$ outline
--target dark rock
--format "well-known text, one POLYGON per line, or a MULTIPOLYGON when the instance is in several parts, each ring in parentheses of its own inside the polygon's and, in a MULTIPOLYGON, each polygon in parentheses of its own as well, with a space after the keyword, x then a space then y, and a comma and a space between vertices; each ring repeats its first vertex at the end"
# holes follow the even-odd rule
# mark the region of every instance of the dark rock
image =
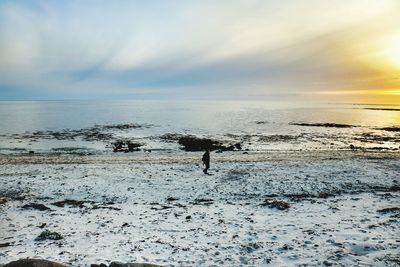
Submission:
POLYGON ((143 146, 144 145, 140 143, 136 143, 129 140, 119 140, 112 143, 113 147, 113 152, 128 152, 139 151, 141 146, 143 146))
POLYGON ((60 235, 60 234, 56 232, 52 232, 48 230, 46 230, 42 232, 41 233, 36 239, 35 237, 35 241, 53 240, 59 240, 64 238, 60 235))
POLYGON ((207 138, 201 138, 191 135, 187 135, 189 136, 180 136, 178 139, 178 144, 179 144, 184 147, 180 149, 182 149, 186 151, 204 151, 208 149, 212 151, 218 150, 216 151, 218 152, 229 151, 232 151, 236 149, 241 149, 241 144, 237 143, 233 145, 223 145, 223 143, 219 141, 207 138))
POLYGON ((81 201, 66 199, 66 200, 55 202, 51 204, 54 205, 58 207, 64 207, 65 205, 72 206, 76 207, 83 208, 84 206, 85 201, 81 201))
POLYGON ((3 198, 0 198, 0 205, 7 203, 7 199, 3 198))
POLYGON ((400 218, 400 208, 396 207, 392 208, 388 208, 379 210, 376 211, 383 214, 390 214, 390 217, 393 218, 400 218))
POLYGON ((344 124, 330 123, 301 123, 291 122, 293 123, 289 123, 289 125, 303 126, 314 127, 320 127, 337 128, 349 128, 356 127, 358 126, 344 124))
POLYGON ((107 209, 119 211, 122 209, 120 208, 107 206, 95 205, 92 207, 93 210, 98 209, 107 209))
POLYGON ((173 142, 177 141, 181 138, 185 136, 181 134, 171 133, 167 133, 158 137, 162 140, 162 141, 170 143, 173 142))
POLYGON ((165 200, 168 201, 175 201, 179 200, 179 198, 171 197, 169 197, 165 200))
POLYGON ((192 218, 191 215, 189 215, 185 217, 186 220, 190 220, 192 218))
POLYGON ((3 267, 67 267, 67 266, 62 264, 46 260, 40 259, 19 259, 21 260, 14 261, 7 264, 3 267))
POLYGON ((199 198, 197 199, 195 199, 193 203, 195 205, 209 205, 213 203, 215 201, 211 199, 199 198))
POLYGON ((158 265, 147 263, 125 263, 117 262, 113 262, 108 266, 111 267, 160 267, 162 266, 158 265))
MULTIPOLYGON (((398 142, 400 141, 400 137, 396 136, 387 136, 379 134, 369 133, 370 132, 365 132, 356 137, 355 140, 366 143, 378 144, 382 144, 384 142, 398 142)), ((368 150, 372 150, 370 149, 377 150, 381 150, 388 149, 390 148, 380 147, 369 147, 368 150)))
POLYGON ((369 186, 370 189, 376 192, 400 192, 400 186, 398 185, 394 185, 389 187, 381 186, 369 186))
POLYGON ((156 210, 158 211, 160 210, 171 209, 174 207, 165 205, 159 205, 159 207, 153 207, 149 208, 152 210, 156 210))
POLYGON ((11 246, 11 243, 7 242, 5 243, 0 243, 0 248, 5 247, 11 246))
POLYGON ((117 129, 118 130, 139 129, 137 128, 148 128, 152 126, 153 125, 147 124, 141 124, 133 123, 130 123, 126 124, 122 124, 104 125, 95 125, 95 127, 98 127, 102 129, 111 130, 117 129))
POLYGON ((326 261, 325 261, 322 263, 326 266, 332 266, 333 264, 333 263, 326 261))
POLYGON ((284 250, 293 250, 293 247, 290 246, 286 244, 284 245, 283 245, 281 249, 284 250))
POLYGON ((261 136, 259 137, 259 141, 272 143, 273 142, 285 142, 294 141, 304 137, 304 134, 294 135, 284 135, 276 134, 274 135, 267 135, 261 136))
POLYGON ((125 130, 139 128, 148 128, 153 125, 146 124, 148 125, 143 125, 132 123, 129 124, 100 125, 97 125, 91 127, 79 129, 63 129, 56 131, 52 130, 42 131, 29 132, 22 134, 16 134, 12 135, 13 138, 18 139, 26 139, 33 140, 44 139, 67 140, 73 140, 96 141, 106 141, 115 139, 115 135, 109 131, 112 130, 125 130))
POLYGON ((400 132, 400 127, 385 127, 383 128, 379 128, 379 130, 389 131, 394 132, 400 132))
POLYGON ((24 205, 20 208, 27 209, 34 209, 42 211, 49 210, 51 209, 46 206, 42 204, 32 203, 29 204, 24 205))
POLYGON ((290 208, 290 205, 286 202, 278 200, 270 200, 268 199, 264 201, 265 202, 260 205, 263 206, 268 206, 270 208, 275 208, 279 210, 286 210, 290 208))
POLYGON ((386 208, 378 210, 377 211, 377 212, 385 214, 388 213, 396 213, 400 212, 400 208, 398 207, 393 207, 391 208, 386 208))
POLYGON ((234 147, 239 150, 243 149, 242 148, 241 143, 237 143, 233 145, 235 146, 234 147))
POLYGON ((376 108, 368 107, 363 109, 368 110, 373 110, 388 111, 400 111, 400 109, 396 108, 376 108))
POLYGON ((322 192, 318 194, 314 197, 319 198, 327 199, 326 198, 332 197, 335 195, 330 193, 324 192, 322 192))
POLYGON ((125 267, 125 263, 119 262, 110 262, 112 263, 108 266, 111 267, 125 267))
POLYGON ((48 224, 44 223, 39 226, 38 227, 42 229, 43 228, 48 224))
POLYGON ((221 142, 214 140, 206 138, 200 138, 193 136, 183 136, 185 137, 181 137, 178 139, 178 143, 183 146, 183 150, 188 151, 203 151, 207 149, 214 150, 216 150, 224 148, 224 147, 221 142))

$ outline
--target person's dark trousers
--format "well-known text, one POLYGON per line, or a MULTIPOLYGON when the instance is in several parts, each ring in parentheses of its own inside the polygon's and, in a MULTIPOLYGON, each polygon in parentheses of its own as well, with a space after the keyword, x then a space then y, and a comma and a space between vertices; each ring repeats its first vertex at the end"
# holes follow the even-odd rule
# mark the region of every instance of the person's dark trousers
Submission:
POLYGON ((210 166, 208 165, 210 164, 205 164, 206 168, 202 171, 206 174, 207 174, 207 172, 210 166))

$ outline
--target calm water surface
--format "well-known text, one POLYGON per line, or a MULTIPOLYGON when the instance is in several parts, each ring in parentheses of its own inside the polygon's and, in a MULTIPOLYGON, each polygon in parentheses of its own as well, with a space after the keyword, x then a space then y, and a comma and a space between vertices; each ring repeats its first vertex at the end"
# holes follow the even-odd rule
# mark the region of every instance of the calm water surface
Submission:
POLYGON ((351 144, 367 148, 388 148, 395 149, 399 147, 400 132, 381 130, 385 127, 400 127, 400 106, 373 106, 349 104, 329 104, 291 103, 272 101, 144 101, 124 101, 0 101, 0 153, 22 153, 30 150, 49 152, 59 148, 74 148, 91 150, 97 152, 108 152, 110 141, 56 140, 36 138, 22 138, 21 134, 39 131, 89 128, 95 125, 108 125, 134 123, 152 125, 151 127, 123 130, 112 130, 116 137, 142 141, 147 149, 178 149, 179 145, 159 140, 159 136, 168 133, 189 134, 222 140, 243 142, 245 148, 252 150, 279 149, 339 149, 346 148, 351 144), (315 127, 294 125, 290 123, 330 123, 351 125, 356 127, 347 128, 325 127, 315 127))

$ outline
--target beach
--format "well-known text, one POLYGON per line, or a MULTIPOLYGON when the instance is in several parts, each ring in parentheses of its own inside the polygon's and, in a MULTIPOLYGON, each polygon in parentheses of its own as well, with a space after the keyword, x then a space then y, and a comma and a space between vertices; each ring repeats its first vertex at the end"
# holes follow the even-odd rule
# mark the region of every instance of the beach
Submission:
POLYGON ((369 1, 357 0, 308 1, 249 0, 243 1, 74 1, 2 0, 0 7, 0 267, 264 267, 355 266, 400 267, 400 0, 369 1))
POLYGON ((400 155, 396 152, 342 150, 338 151, 279 151, 257 152, 229 151, 221 153, 211 152, 211 175, 203 175, 200 162, 202 152, 140 152, 106 155, 23 154, 0 155, 1 197, 0 233, 0 264, 23 258, 41 258, 63 263, 69 266, 86 266, 114 261, 129 262, 145 262, 168 266, 347 266, 351 265, 372 266, 398 266, 400 241, 398 234, 399 221, 400 155), (37 239, 45 230, 59 234, 61 238, 37 239))

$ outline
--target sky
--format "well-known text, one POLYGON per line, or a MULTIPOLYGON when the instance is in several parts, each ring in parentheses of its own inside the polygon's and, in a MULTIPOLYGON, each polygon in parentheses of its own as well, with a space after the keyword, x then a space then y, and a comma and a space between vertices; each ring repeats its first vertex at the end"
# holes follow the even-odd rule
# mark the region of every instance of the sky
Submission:
POLYGON ((340 101, 400 104, 400 0, 299 0, 293 1, 271 0, 152 0, 140 1, 130 0, 99 1, 89 0, 47 1, 1 0, 0 5, 0 100, 93 99, 256 99, 297 98, 335 100, 340 101))

